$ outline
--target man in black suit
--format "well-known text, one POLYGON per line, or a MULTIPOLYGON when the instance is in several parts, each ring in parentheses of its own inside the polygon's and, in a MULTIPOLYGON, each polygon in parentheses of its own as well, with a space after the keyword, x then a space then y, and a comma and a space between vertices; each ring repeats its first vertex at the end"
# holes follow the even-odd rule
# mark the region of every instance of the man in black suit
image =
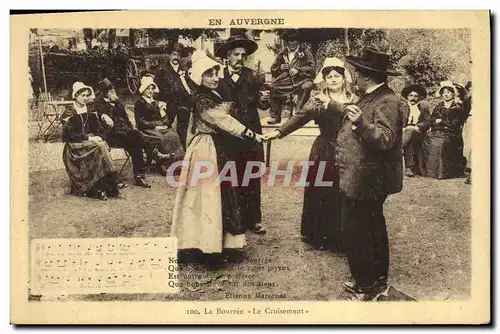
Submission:
POLYGON ((190 113, 193 107, 193 86, 192 82, 187 74, 189 62, 181 61, 184 54, 184 46, 179 43, 175 43, 166 49, 170 60, 158 66, 155 72, 155 81, 160 89, 160 95, 157 100, 167 102, 167 114, 169 118, 170 127, 177 117, 177 132, 184 150, 186 150, 186 141, 187 131, 189 123, 190 113))
POLYGON ((361 57, 346 56, 346 61, 356 68, 356 85, 364 93, 356 104, 345 107, 346 117, 337 138, 337 144, 335 157, 339 170, 339 186, 343 197, 342 212, 342 225, 345 229, 347 244, 348 261, 353 281, 344 282, 344 288, 354 294, 354 299, 366 301, 375 299, 387 289, 389 262, 389 245, 385 218, 383 212, 383 205, 388 196, 402 191, 402 128, 403 120, 400 100, 387 84, 387 75, 400 75, 390 67, 389 56, 373 46, 365 48, 361 57))
MULTIPOLYGON (((147 188, 152 187, 145 181, 145 174, 146 168, 143 156, 143 150, 145 146, 142 136, 138 130, 134 129, 127 114, 124 106, 120 101, 113 84, 109 80, 106 78, 99 83, 100 98, 95 103, 95 109, 99 117, 106 114, 114 122, 106 137, 106 141, 110 147, 117 147, 124 148, 130 154, 132 161, 135 184, 142 187, 147 188)), ((164 156, 160 153, 154 152, 161 158, 164 156)))
MULTIPOLYGON (((260 93, 265 81, 265 76, 254 71, 244 65, 248 56, 256 51, 258 47, 257 43, 242 35, 233 35, 217 49, 215 55, 223 59, 227 59, 227 65, 223 71, 223 77, 219 82, 218 92, 224 102, 232 102, 231 115, 255 133, 262 134, 262 128, 257 108, 265 109, 269 108, 269 96, 260 93)), ((264 162, 263 145, 222 135, 221 136, 229 160, 235 161, 238 174, 238 182, 240 186, 235 189, 239 201, 242 207, 242 214, 245 226, 257 234, 262 234, 266 233, 261 221, 261 191, 260 178, 251 179, 248 186, 241 186, 244 172, 248 162, 264 162)))

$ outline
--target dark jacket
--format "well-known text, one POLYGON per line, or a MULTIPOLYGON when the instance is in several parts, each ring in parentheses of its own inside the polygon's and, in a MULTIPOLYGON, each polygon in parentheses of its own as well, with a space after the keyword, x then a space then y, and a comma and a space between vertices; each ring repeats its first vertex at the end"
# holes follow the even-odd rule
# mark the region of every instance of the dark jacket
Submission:
POLYGON ((431 132, 443 132, 452 135, 457 136, 461 136, 463 126, 468 115, 463 104, 464 103, 452 101, 450 108, 446 108, 443 101, 438 103, 434 109, 430 118, 431 128, 431 132), (435 122, 439 119, 441 120, 439 123, 435 122))
MULTIPOLYGON (((340 129, 343 116, 342 111, 344 106, 341 104, 334 103, 329 103, 327 108, 325 110, 322 104, 315 102, 312 97, 304 106, 301 110, 297 110, 289 120, 279 127, 280 134, 279 138, 282 138, 302 127, 312 120, 318 125, 320 132, 320 137, 329 141, 334 148, 336 144, 337 135, 340 129)), ((349 93, 352 97, 352 99, 356 99, 356 97, 349 93)))
POLYGON ((289 95, 293 92, 300 88, 301 85, 307 81, 312 82, 315 76, 315 65, 314 58, 310 51, 302 46, 301 45, 293 60, 289 64, 287 62, 285 57, 288 53, 287 49, 279 53, 275 61, 271 67, 271 72, 274 79, 272 85, 273 97, 284 97, 289 95), (281 70, 281 64, 288 64, 290 69, 294 68, 298 70, 298 73, 293 77, 289 74, 289 70, 281 70))
MULTIPOLYGON (((420 104, 419 102, 418 107, 420 111, 420 115, 418 119, 417 124, 412 124, 415 125, 419 128, 421 134, 425 134, 428 130, 430 127, 430 112, 428 106, 421 103, 420 104)), ((404 127, 408 126, 408 119, 410 111, 410 107, 406 101, 402 103, 402 111, 403 115, 404 127)))
MULTIPOLYGON (((251 130, 262 135, 262 128, 258 108, 262 109, 266 109, 270 106, 259 99, 259 92, 263 87, 265 79, 264 75, 257 75, 256 72, 246 67, 242 67, 239 78, 236 83, 231 79, 227 66, 223 72, 223 78, 219 81, 219 85, 217 91, 225 102, 234 102, 230 114, 241 123, 246 126, 251 130)), ((248 160, 263 160, 263 145, 236 138, 227 139, 237 149, 243 149, 246 151, 252 151, 256 155, 249 155, 248 160)), ((224 134, 223 136, 229 136, 224 134)))
POLYGON ((119 101, 117 101, 113 104, 105 100, 101 96, 95 103, 95 109, 99 117, 103 114, 107 115, 112 119, 114 123, 113 127, 110 131, 109 135, 123 135, 132 130, 133 126, 129 118, 124 105, 119 101))
MULTIPOLYGON (((193 96, 187 91, 182 82, 179 73, 175 71, 170 62, 166 62, 157 67, 155 74, 155 80, 160 90, 160 94, 158 98, 161 101, 165 101, 169 110, 173 109, 178 110, 182 108, 187 109, 186 112, 190 112, 193 107, 193 96)), ((185 74, 186 82, 192 93, 194 90, 194 85, 187 75, 185 74)), ((179 72, 185 72, 185 70, 179 66, 179 72)))
POLYGON ((336 158, 336 163, 339 169, 340 189, 347 197, 355 199, 378 198, 402 191, 403 170, 402 163, 402 130, 403 118, 400 100, 388 86, 384 84, 373 92, 365 95, 358 101, 357 106, 364 112, 357 123, 357 127, 353 130, 353 125, 345 115, 342 127, 337 137, 336 158))
POLYGON ((82 142, 88 139, 89 136, 98 136, 104 139, 105 137, 103 128, 99 118, 90 105, 87 106, 88 113, 78 114, 72 106, 68 106, 64 114, 64 115, 68 117, 64 123, 63 130, 63 142, 82 142))
POLYGON ((138 100, 137 100, 134 106, 134 111, 137 128, 140 130, 154 129, 157 126, 169 125, 168 116, 161 117, 160 109, 156 100, 156 105, 151 104, 147 102, 142 97, 138 100))
MULTIPOLYGON (((300 45, 299 49, 294 58, 289 64, 290 69, 293 68, 297 69, 298 71, 297 75, 293 77, 294 82, 314 79, 315 75, 315 65, 314 58, 311 52, 304 47, 300 45)), ((271 73, 273 77, 277 79, 283 76, 289 76, 287 71, 283 71, 280 65, 288 63, 285 57, 288 56, 288 50, 286 49, 278 54, 274 62, 271 67, 271 73)))

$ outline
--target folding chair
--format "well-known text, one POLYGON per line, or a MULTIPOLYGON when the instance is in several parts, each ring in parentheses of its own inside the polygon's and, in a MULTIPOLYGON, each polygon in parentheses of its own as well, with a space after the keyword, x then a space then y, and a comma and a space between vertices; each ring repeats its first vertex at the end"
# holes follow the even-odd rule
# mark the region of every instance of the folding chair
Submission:
POLYGON ((39 128, 38 137, 39 138, 43 137, 45 142, 48 142, 62 125, 64 121, 62 117, 64 112, 60 107, 64 107, 73 103, 72 101, 48 101, 44 103, 41 119, 38 124, 39 128), (45 124, 48 126, 42 131, 45 124))
POLYGON ((122 174, 125 167, 129 161, 131 164, 131 157, 129 153, 123 148, 117 147, 111 147, 110 145, 110 150, 115 149, 123 149, 124 152, 126 157, 125 161, 121 167, 119 172, 118 175, 120 178, 122 174))

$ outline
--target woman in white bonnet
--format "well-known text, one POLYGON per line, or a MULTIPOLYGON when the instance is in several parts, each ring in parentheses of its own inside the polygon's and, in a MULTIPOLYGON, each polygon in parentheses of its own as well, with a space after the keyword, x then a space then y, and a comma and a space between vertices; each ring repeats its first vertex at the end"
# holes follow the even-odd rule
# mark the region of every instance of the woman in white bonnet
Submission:
POLYGON ((301 228, 301 233, 303 241, 319 249, 327 249, 335 251, 342 251, 341 214, 341 200, 339 188, 338 171, 335 165, 335 154, 336 138, 342 124, 342 113, 333 112, 332 108, 343 108, 344 104, 356 103, 357 97, 349 91, 348 86, 352 81, 350 73, 342 61, 335 57, 325 59, 322 69, 318 73, 314 83, 322 88, 318 94, 310 98, 310 100, 285 123, 278 129, 263 137, 267 139, 282 138, 302 127, 313 119, 320 129, 320 134, 314 142, 308 160, 314 163, 308 170, 307 181, 309 185, 304 188, 304 197, 301 228), (331 187, 314 186, 322 162, 325 166, 322 180, 333 182, 331 187), (338 104, 329 103, 333 101, 338 104))
POLYGON ((243 138, 257 142, 261 142, 261 136, 251 131, 229 115, 230 106, 224 102, 216 91, 219 81, 220 64, 210 58, 203 52, 196 51, 192 57, 192 68, 190 76, 193 81, 199 88, 194 97, 195 105, 190 120, 187 138, 187 147, 180 179, 184 184, 179 186, 174 207, 171 235, 177 238, 178 248, 183 256, 187 251, 202 252, 208 265, 213 264, 212 260, 220 260, 219 255, 225 250, 242 250, 246 243, 244 226, 242 226, 241 211, 231 187, 221 186, 217 181, 217 177, 225 164, 223 143, 217 142, 217 132, 226 132, 236 137, 243 138), (210 177, 198 180, 194 186, 190 183, 195 172, 197 162, 209 163, 213 168, 213 172, 210 177))
POLYGON ((106 200, 110 197, 118 196, 119 190, 127 185, 118 182, 118 176, 108 146, 104 140, 105 136, 101 121, 91 107, 87 105, 89 100, 94 98, 93 88, 81 82, 74 82, 72 96, 74 100, 73 105, 69 106, 66 111, 70 116, 65 123, 63 130, 63 141, 66 142, 63 152, 63 160, 71 182, 71 192, 76 195, 82 196, 95 197, 101 200, 106 200))

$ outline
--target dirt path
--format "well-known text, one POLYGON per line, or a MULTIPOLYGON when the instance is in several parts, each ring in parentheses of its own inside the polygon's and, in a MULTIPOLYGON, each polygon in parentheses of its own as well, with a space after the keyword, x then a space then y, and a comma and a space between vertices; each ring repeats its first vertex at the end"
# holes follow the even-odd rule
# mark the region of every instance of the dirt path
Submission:
MULTIPOLYGON (((303 192, 302 188, 263 185, 262 198, 263 219, 269 234, 259 236, 249 233, 245 259, 238 264, 232 263, 215 270, 208 271, 204 267, 193 265, 183 267, 180 274, 199 277, 181 280, 186 286, 176 296, 160 294, 75 296, 76 299, 139 300, 266 300, 264 294, 271 295, 271 300, 333 300, 346 298, 340 285, 348 276, 348 266, 343 255, 313 249, 300 241, 300 222, 303 192), (256 299, 256 293, 263 294, 256 299)), ((463 179, 443 180, 414 178, 405 180, 405 188, 402 193, 390 197, 385 204, 391 250, 390 283, 420 300, 426 299, 439 300, 467 298, 470 291, 470 187, 463 183, 463 179)), ((131 186, 123 191, 120 198, 105 202, 67 195, 68 178, 64 169, 55 171, 32 173, 30 177, 30 238, 161 237, 169 236, 175 190, 167 186, 164 179, 156 175, 148 176, 152 183, 151 190, 131 186)), ((310 147, 303 138, 292 138, 275 144, 276 159, 285 157, 279 152, 294 152, 295 156, 304 159, 310 147)), ((124 173, 130 177, 131 171, 126 169, 124 173)))

